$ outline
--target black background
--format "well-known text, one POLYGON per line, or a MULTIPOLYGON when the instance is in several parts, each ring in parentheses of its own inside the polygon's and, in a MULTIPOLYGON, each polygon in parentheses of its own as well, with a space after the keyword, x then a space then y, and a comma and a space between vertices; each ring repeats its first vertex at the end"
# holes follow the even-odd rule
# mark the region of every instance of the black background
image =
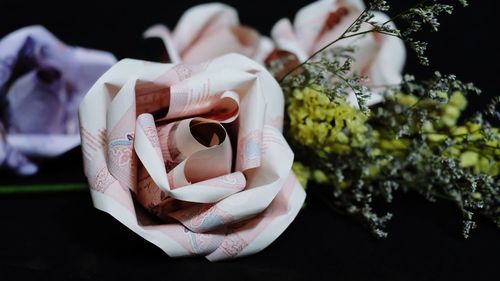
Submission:
MULTIPOLYGON (((499 230, 490 222, 480 218, 479 227, 467 241, 461 238, 460 214, 453 204, 446 202, 430 203, 414 194, 399 195, 390 207, 396 215, 388 229, 390 234, 388 239, 376 240, 357 222, 333 212, 319 202, 312 192, 309 196, 307 206, 281 237, 265 250, 257 255, 232 261, 211 263, 201 258, 170 259, 163 252, 134 234, 108 215, 94 209, 87 191, 58 194, 0 195, 0 280, 44 279, 55 280, 178 280, 234 278, 240 280, 272 279, 277 280, 302 280, 311 278, 337 280, 494 280, 498 278, 499 230)), ((161 49, 158 41, 141 39, 142 32, 153 24, 161 22, 173 28, 183 11, 202 1, 163 1, 108 2, 70 1, 60 3, 15 1, 0 4, 0 37, 23 26, 41 23, 66 43, 111 51, 119 58, 131 57, 146 59, 157 58, 161 49)), ((440 33, 425 33, 421 36, 432 44, 428 52, 432 67, 422 68, 418 64, 410 51, 405 71, 424 79, 437 69, 444 73, 455 73, 461 80, 472 81, 485 92, 485 96, 472 99, 472 108, 479 108, 497 93, 499 56, 497 38, 499 9, 493 1, 469 1, 473 4, 468 8, 458 8, 453 16, 444 17, 440 33)), ((238 8, 241 22, 253 26, 267 35, 273 24, 282 17, 293 18, 296 11, 311 1, 269 1, 222 1, 238 8)), ((59 158, 45 161, 43 168, 37 176, 21 179, 6 173, 0 173, 0 184, 79 182, 85 181, 82 171, 80 151, 75 149, 59 158)), ((395 13, 415 1, 390 0, 395 13)))

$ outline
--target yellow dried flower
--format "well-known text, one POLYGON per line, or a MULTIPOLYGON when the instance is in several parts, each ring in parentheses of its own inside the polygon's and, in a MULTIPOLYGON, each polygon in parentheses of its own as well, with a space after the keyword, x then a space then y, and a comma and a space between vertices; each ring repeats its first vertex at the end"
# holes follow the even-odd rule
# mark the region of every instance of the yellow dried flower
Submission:
POLYGON ((311 173, 309 167, 308 167, 304 165, 300 162, 294 162, 292 168, 293 171, 298 180, 304 189, 306 189, 310 176, 311 178, 311 173))
POLYGON ((309 86, 309 87, 294 90, 288 108, 288 112, 290 119, 290 124, 293 135, 300 143, 314 148, 318 151, 323 151, 327 153, 333 152, 342 154, 349 153, 352 147, 363 147, 366 143, 367 139, 365 135, 368 131, 366 123, 368 116, 350 105, 345 99, 339 98, 331 101, 321 88, 316 86, 309 86))

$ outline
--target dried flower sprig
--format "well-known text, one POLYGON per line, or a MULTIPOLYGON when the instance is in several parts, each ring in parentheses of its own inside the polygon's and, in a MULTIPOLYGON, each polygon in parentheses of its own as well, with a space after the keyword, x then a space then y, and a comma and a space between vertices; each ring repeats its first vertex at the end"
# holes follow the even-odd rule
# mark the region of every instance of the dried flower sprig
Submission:
MULTIPOLYGON (((424 26, 430 26, 431 30, 438 31, 440 24, 438 17, 444 13, 451 14, 453 11, 453 6, 439 3, 435 0, 424 0, 412 7, 399 13, 383 23, 373 21, 375 11, 382 11, 386 12, 390 10, 390 5, 384 0, 372 0, 369 4, 342 34, 337 38, 315 52, 304 61, 292 67, 279 78, 279 83, 286 86, 290 82, 286 79, 298 79, 291 74, 298 72, 297 70, 304 67, 324 64, 322 68, 327 68, 328 72, 333 73, 345 87, 352 89, 361 108, 365 109, 367 95, 365 95, 363 89, 355 89, 356 82, 364 79, 361 77, 353 78, 357 81, 351 81, 352 77, 343 76, 350 68, 354 57, 345 53, 356 51, 353 47, 340 49, 341 55, 336 57, 344 56, 344 60, 339 61, 330 59, 323 60, 320 58, 326 54, 325 50, 331 49, 338 42, 349 38, 363 36, 372 33, 378 33, 401 38, 414 51, 422 65, 429 66, 429 60, 425 54, 428 44, 427 42, 419 41, 412 36, 417 32, 422 30, 424 26), (394 21, 405 27, 401 29, 394 26, 394 21), (332 64, 338 63, 342 64, 342 68, 332 64), (343 69, 348 69, 342 73, 337 71, 343 69)), ((273 69, 280 68, 281 64, 270 65, 271 72, 279 72, 273 69)), ((468 5, 467 0, 457 0, 464 7, 468 5)))
MULTIPOLYGON (((433 78, 427 81, 416 81, 413 76, 406 75, 401 85, 385 85, 386 102, 368 109, 364 103, 372 90, 363 85, 364 78, 352 74, 351 70, 355 49, 351 47, 334 47, 335 43, 346 38, 377 32, 401 38, 414 50, 423 66, 429 63, 424 53, 427 43, 415 40, 412 36, 426 25, 437 31, 439 27, 438 15, 452 12, 452 7, 432 1, 424 1, 383 23, 372 22, 373 11, 390 9, 385 1, 375 0, 369 6, 341 36, 292 69, 280 79, 287 101, 287 115, 285 131, 298 160, 294 167, 295 172, 305 185, 310 180, 318 185, 329 186, 333 192, 327 202, 335 208, 360 219, 367 224, 377 237, 386 237, 385 225, 392 217, 392 213, 382 213, 375 208, 375 201, 391 202, 395 191, 415 190, 431 201, 441 198, 454 201, 461 211, 464 221, 463 234, 466 238, 476 225, 474 218, 476 214, 483 214, 500 226, 500 131, 486 121, 481 113, 468 121, 457 125, 459 118, 467 103, 466 95, 481 93, 472 84, 459 82, 454 75, 442 75, 437 72, 433 78), (346 97, 349 92, 356 94, 361 111, 348 104, 346 97), (406 28, 398 30, 388 23, 396 20, 406 28), (366 30, 366 23, 372 27, 366 30)), ((498 107, 500 99, 494 99, 484 115, 499 118, 498 107)), ((459 1, 464 7, 467 1, 459 1)))
POLYGON ((500 130, 482 119, 475 118, 458 125, 458 120, 467 102, 464 94, 477 91, 472 85, 461 83, 452 76, 437 75, 431 81, 419 84, 409 78, 398 87, 398 93, 372 109, 369 115, 354 108, 341 98, 331 101, 321 87, 308 87, 294 90, 288 106, 289 125, 287 129, 287 135, 296 153, 298 162, 295 169, 304 182, 309 180, 321 185, 330 185, 333 191, 331 202, 335 207, 362 219, 378 237, 387 236, 384 227, 393 214, 379 214, 374 207, 374 200, 392 201, 393 193, 399 190, 415 190, 432 201, 439 197, 454 201, 460 209, 464 218, 464 236, 468 236, 470 230, 475 227, 474 216, 477 212, 488 217, 500 226, 500 130))

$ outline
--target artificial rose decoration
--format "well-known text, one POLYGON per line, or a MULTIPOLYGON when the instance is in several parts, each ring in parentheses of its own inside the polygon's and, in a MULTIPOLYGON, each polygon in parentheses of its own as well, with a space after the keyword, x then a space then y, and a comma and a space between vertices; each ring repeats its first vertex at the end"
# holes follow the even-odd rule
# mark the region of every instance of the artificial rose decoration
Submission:
POLYGON ((42 26, 31 26, 16 31, 2 38, 0 42, 0 122, 4 125, 0 132, 0 167, 6 167, 22 175, 34 174, 37 170, 37 166, 30 162, 22 155, 44 157, 56 156, 76 146, 80 143, 77 114, 79 104, 84 95, 97 79, 101 75, 116 62, 114 56, 108 53, 76 47, 71 47, 64 44, 42 26))
MULTIPOLYGON (((362 0, 319 0, 297 11, 293 24, 287 19, 283 19, 277 22, 273 28, 271 34, 277 48, 293 53, 301 63, 314 53, 340 37, 345 30, 349 27, 364 10, 365 6, 362 0)), ((405 50, 403 42, 398 38, 378 33, 371 33, 361 37, 357 36, 339 41, 333 46, 355 46, 357 50, 354 55, 355 61, 351 71, 368 78, 367 86, 382 86, 400 83, 402 78, 401 74, 405 59, 405 50)), ((389 20, 388 16, 379 12, 375 12, 372 21, 382 23, 389 20)), ((368 105, 380 102, 383 98, 374 92, 367 102, 368 105)), ((360 30, 366 30, 370 28, 369 24, 364 24, 360 30)))
POLYGON ((231 54, 200 64, 163 64, 127 59, 118 63, 100 78, 87 94, 80 107, 81 132, 85 169, 95 207, 109 213, 139 235, 162 249, 170 256, 204 255, 211 261, 243 256, 260 251, 278 237, 292 221, 303 204, 305 193, 292 172, 293 153, 282 135, 284 100, 280 86, 261 65, 241 55, 231 54))
POLYGON ((34 173, 38 170, 37 166, 29 161, 25 156, 8 144, 6 137, 7 134, 1 122, 0 124, 0 168, 5 168, 11 170, 15 173, 22 175, 29 175, 34 173))
POLYGON ((162 39, 165 45, 171 63, 199 63, 223 55, 231 53, 238 53, 251 58, 257 61, 262 62, 273 49, 273 45, 270 39, 260 35, 255 29, 240 25, 237 11, 233 8, 227 5, 220 3, 210 3, 195 6, 187 10, 180 19, 174 31, 170 32, 166 26, 162 25, 155 25, 148 29, 144 34, 145 38, 154 37, 158 37, 162 39))

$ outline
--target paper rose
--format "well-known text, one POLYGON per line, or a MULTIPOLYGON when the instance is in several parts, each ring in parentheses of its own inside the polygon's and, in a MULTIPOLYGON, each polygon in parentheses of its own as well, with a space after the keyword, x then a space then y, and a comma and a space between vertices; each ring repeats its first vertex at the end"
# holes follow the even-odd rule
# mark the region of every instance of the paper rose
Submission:
POLYGON ((97 79, 101 75, 116 62, 114 56, 108 53, 64 45, 57 38, 44 28, 40 26, 31 26, 16 31, 2 38, 0 42, 0 121, 4 125, 0 133, 0 167, 5 167, 23 175, 32 174, 37 171, 37 166, 27 160, 23 155, 29 156, 48 157, 58 155, 78 145, 80 141, 77 116, 79 104, 84 95, 97 79))
POLYGON ((279 85, 261 65, 241 55, 231 54, 200 64, 162 64, 128 59, 120 61, 100 78, 87 94, 80 107, 81 132, 85 169, 95 207, 109 213, 139 235, 159 247, 171 256, 204 255, 212 261, 252 254, 263 249, 279 236, 292 221, 303 204, 305 193, 291 170, 294 155, 281 133, 284 110, 284 99, 279 85))
POLYGON ((219 3, 209 3, 192 7, 185 12, 172 33, 165 25, 156 25, 148 29, 144 34, 145 38, 154 37, 158 37, 162 39, 164 43, 171 62, 176 63, 182 62, 187 63, 199 63, 225 54, 234 53, 239 53, 262 63, 268 55, 273 49, 273 45, 270 39, 261 35, 254 29, 240 25, 237 11, 233 8, 227 5, 219 3))
MULTIPOLYGON (((287 51, 297 56, 300 61, 304 61, 314 53, 341 36, 344 31, 352 24, 365 8, 363 0, 319 0, 299 10, 295 17, 293 25, 288 19, 281 19, 273 28, 271 33, 277 48, 287 51)), ((402 78, 401 74, 406 58, 404 44, 399 38, 378 33, 371 33, 365 36, 348 38, 337 42, 334 46, 356 46, 355 61, 352 68, 357 74, 368 77, 367 85, 378 86, 399 83, 402 78)), ((390 19, 383 13, 375 12, 372 21, 377 22, 385 22, 390 19)), ((373 94, 366 104, 373 104, 381 101, 381 95, 373 94)), ((368 27, 366 23, 361 29, 367 29, 368 27)))

